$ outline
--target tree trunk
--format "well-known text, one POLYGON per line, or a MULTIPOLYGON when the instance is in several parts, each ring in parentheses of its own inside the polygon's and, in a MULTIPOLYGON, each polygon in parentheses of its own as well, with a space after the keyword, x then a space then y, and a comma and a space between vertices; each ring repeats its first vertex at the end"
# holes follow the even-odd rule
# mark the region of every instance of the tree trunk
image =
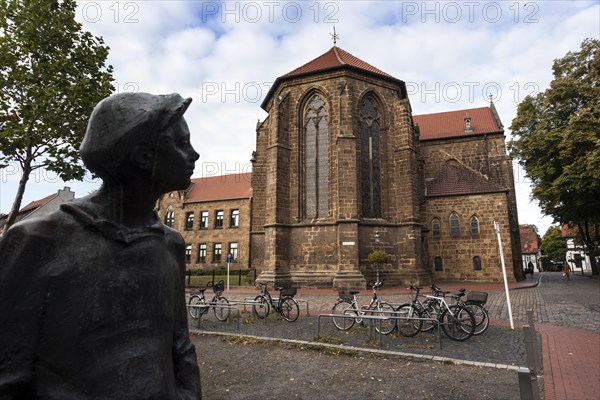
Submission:
POLYGON ((598 265, 596 261, 596 255, 595 257, 596 252, 590 252, 589 255, 590 259, 590 263, 592 271, 592 275, 600 275, 598 265))
POLYGON ((21 179, 20 178, 18 189, 10 212, 9 212, 6 224, 4 228, 5 233, 14 223, 19 211, 23 197, 24 192, 32 170, 31 165, 31 160, 27 159, 23 164, 23 171, 21 179))

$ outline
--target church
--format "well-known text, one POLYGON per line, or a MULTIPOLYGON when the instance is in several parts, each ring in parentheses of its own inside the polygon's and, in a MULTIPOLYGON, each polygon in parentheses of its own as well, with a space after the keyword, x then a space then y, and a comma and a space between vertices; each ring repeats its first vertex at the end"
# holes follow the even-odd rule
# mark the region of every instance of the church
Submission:
MULTIPOLYGON (((492 102, 485 107, 413 116, 405 83, 334 45, 327 52, 275 80, 261 106, 269 115, 256 126, 256 148, 252 155, 252 171, 247 187, 239 187, 241 208, 248 211, 243 229, 233 232, 243 236, 243 243, 236 242, 236 249, 247 246, 247 252, 235 251, 241 263, 257 270, 258 281, 313 287, 360 288, 379 274, 389 284, 426 284, 438 280, 501 281, 503 276, 494 221, 499 223, 509 279, 520 279, 522 273, 518 217, 511 159, 506 150, 503 126, 492 102), (375 250, 383 250, 390 256, 387 263, 371 264, 367 256, 375 250)), ((173 219, 173 208, 187 208, 186 217, 207 207, 203 202, 188 201, 186 192, 159 202, 159 213, 166 214, 168 206, 173 219)), ((186 241, 211 241, 210 235, 198 240, 193 227, 183 232, 186 241)), ((199 178, 187 192, 198 192, 199 178)), ((225 198, 211 201, 237 201, 225 198)), ((197 248, 190 242, 190 252, 197 248)))

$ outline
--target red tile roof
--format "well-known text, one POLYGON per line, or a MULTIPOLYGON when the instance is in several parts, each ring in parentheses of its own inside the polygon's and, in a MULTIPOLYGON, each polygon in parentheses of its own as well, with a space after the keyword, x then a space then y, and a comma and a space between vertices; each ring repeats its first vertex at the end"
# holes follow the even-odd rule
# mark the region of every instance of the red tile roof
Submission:
POLYGON ((493 193, 502 192, 507 190, 490 181, 480 174, 454 162, 447 162, 439 173, 431 181, 427 183, 426 197, 433 197, 459 195, 493 193))
POLYGON ((478 135, 486 133, 502 132, 502 128, 498 123, 494 115, 493 110, 489 107, 476 108, 430 114, 414 115, 413 118, 414 124, 419 126, 420 130, 420 140, 429 140, 456 137, 478 135), (471 132, 465 132, 465 117, 471 117, 471 132))
POLYGON ((334 46, 329 51, 286 74, 282 77, 289 77, 314 72, 336 68, 343 66, 351 66, 362 70, 392 78, 392 76, 384 72, 338 47, 334 46))
POLYGON ((248 198, 252 197, 251 184, 251 172, 246 173, 234 174, 191 179, 192 183, 188 189, 186 196, 185 203, 189 203, 207 201, 213 201, 237 199, 248 198))
POLYGON ((527 254, 534 254, 538 253, 541 240, 540 240, 539 236, 531 225, 519 225, 520 234, 520 238, 521 246, 522 253, 527 254))
POLYGON ((55 193, 50 195, 49 195, 41 199, 33 201, 28 204, 24 207, 19 210, 19 214, 23 213, 27 211, 32 211, 47 203, 49 201, 56 197, 59 193, 55 193))
POLYGON ((579 235, 579 230, 577 226, 576 225, 566 224, 562 224, 561 227, 561 233, 563 238, 577 238, 579 235))

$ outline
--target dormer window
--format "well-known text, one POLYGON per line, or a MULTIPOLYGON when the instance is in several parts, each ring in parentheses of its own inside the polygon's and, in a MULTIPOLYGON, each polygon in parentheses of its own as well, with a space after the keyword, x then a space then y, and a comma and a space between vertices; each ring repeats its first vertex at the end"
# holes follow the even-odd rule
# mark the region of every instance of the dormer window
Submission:
POLYGON ((471 118, 468 116, 467 115, 464 119, 465 125, 465 132, 472 132, 473 130, 471 124, 471 118))

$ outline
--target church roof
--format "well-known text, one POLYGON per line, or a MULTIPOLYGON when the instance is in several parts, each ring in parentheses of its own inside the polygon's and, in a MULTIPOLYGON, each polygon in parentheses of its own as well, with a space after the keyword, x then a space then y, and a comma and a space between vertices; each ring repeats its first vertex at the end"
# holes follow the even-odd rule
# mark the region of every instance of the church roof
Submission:
POLYGON ((467 136, 474 136, 489 133, 503 133, 502 124, 495 115, 493 105, 490 107, 484 107, 437 113, 417 115, 413 116, 414 124, 419 126, 420 130, 420 141, 467 136), (471 130, 466 132, 465 117, 471 118, 471 130))
POLYGON ((185 203, 239 199, 248 198, 252 197, 251 184, 251 172, 245 173, 233 174, 192 179, 192 183, 188 189, 186 194, 185 203))
POLYGON ((538 235, 534 229, 532 225, 519 225, 521 247, 522 253, 527 254, 534 254, 538 253, 539 249, 540 239, 538 235))
POLYGON ((492 193, 504 192, 508 189, 499 186, 489 180, 484 176, 461 165, 456 162, 446 162, 443 168, 431 181, 427 183, 426 197, 435 197, 459 195, 466 195, 492 193))
POLYGON ((285 77, 289 77, 338 68, 348 66, 372 73, 382 75, 389 78, 393 78, 394 77, 371 65, 346 51, 334 45, 330 50, 305 64, 282 76, 285 77))
POLYGON ((277 78, 269 90, 261 105, 262 108, 267 111, 267 106, 271 98, 281 82, 287 80, 303 76, 335 70, 342 69, 349 69, 377 76, 400 86, 400 96, 406 97, 406 88, 404 82, 362 60, 337 46, 334 46, 323 54, 284 75, 277 78))

